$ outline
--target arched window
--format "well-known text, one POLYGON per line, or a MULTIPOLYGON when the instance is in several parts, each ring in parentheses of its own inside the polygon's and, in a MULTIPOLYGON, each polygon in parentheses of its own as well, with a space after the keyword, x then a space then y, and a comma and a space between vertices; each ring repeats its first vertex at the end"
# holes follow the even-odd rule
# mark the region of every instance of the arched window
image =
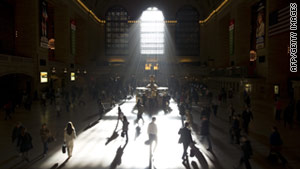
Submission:
POLYGON ((141 40, 141 54, 146 55, 160 55, 164 54, 164 15, 163 17, 162 11, 159 10, 155 7, 150 7, 142 13, 142 15, 140 19, 141 21, 141 30, 140 34, 141 40))
POLYGON ((105 37, 106 45, 106 55, 115 55, 113 56, 119 55, 117 56, 124 55, 128 55, 128 48, 129 50, 128 43, 129 39, 128 22, 128 12, 123 8, 119 6, 117 6, 109 9, 106 14, 106 34, 105 32, 106 39, 105 37))
POLYGON ((199 48, 200 42, 199 44, 200 39, 199 20, 199 16, 198 12, 195 8, 188 6, 187 6, 178 10, 176 17, 177 22, 175 32, 175 41, 176 45, 177 55, 182 56, 198 56, 199 54, 199 48))

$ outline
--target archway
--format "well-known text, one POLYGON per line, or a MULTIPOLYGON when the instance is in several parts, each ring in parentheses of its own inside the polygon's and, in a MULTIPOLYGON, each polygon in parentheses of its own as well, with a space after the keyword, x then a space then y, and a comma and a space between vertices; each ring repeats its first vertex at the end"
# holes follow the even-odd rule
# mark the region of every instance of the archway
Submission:
POLYGON ((4 75, 0 77, 0 106, 3 106, 6 102, 11 101, 15 104, 17 105, 21 104, 22 100, 22 96, 26 93, 29 97, 32 95, 33 89, 33 79, 31 76, 23 74, 15 73, 14 74, 10 74, 4 75))

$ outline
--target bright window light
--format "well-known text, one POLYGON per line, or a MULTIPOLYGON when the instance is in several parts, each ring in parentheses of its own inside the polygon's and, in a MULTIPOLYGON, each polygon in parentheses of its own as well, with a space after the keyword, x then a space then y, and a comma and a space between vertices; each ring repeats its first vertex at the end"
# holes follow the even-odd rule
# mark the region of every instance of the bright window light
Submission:
POLYGON ((141 21, 141 36, 140 34, 141 40, 141 54, 149 55, 164 54, 164 17, 161 11, 154 7, 150 8, 149 8, 145 11, 143 13, 140 19, 141 21))

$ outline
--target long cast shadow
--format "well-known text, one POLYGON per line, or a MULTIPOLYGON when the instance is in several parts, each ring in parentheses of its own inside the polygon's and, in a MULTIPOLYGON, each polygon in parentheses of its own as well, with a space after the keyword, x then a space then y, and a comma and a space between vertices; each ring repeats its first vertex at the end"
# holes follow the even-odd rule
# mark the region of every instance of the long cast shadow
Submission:
POLYGON ((24 160, 21 161, 10 167, 10 169, 16 168, 23 169, 27 169, 29 168, 38 161, 42 159, 43 157, 43 155, 38 155, 38 156, 34 158, 28 163, 21 165, 24 161, 24 160))
POLYGON ((191 169, 189 161, 189 159, 188 155, 186 155, 186 159, 182 161, 183 166, 187 169, 191 169))
POLYGON ((118 117, 117 123, 113 132, 111 136, 110 136, 105 144, 105 145, 109 144, 112 140, 116 139, 119 135, 117 131, 117 128, 120 120, 119 119, 118 117))
POLYGON ((124 150, 126 147, 128 143, 128 140, 126 140, 126 142, 124 146, 123 147, 121 146, 117 149, 116 154, 116 155, 110 166, 110 169, 116 169, 116 167, 120 165, 122 162, 122 158, 124 151, 124 150))
POLYGON ((211 151, 211 153, 213 156, 213 158, 210 158, 210 159, 214 165, 216 169, 217 168, 220 169, 224 169, 217 157, 213 151, 211 151))
POLYGON ((63 163, 59 165, 59 163, 55 163, 50 169, 62 169, 66 164, 70 158, 69 156, 63 163))
POLYGON ((91 123, 86 127, 82 130, 85 131, 91 128, 100 122, 97 120, 91 123))
POLYGON ((205 158, 201 152, 200 152, 199 148, 196 147, 195 144, 191 144, 190 148, 191 148, 194 153, 195 156, 198 160, 200 164, 202 169, 208 169, 208 164, 205 158))
POLYGON ((136 139, 136 138, 140 136, 141 132, 141 127, 138 125, 136 128, 135 137, 135 141, 136 139))
POLYGON ((66 164, 70 158, 68 158, 60 165, 59 165, 57 169, 62 169, 66 164))
POLYGON ((191 164, 193 168, 194 169, 199 169, 199 168, 196 162, 194 161, 192 161, 191 164))

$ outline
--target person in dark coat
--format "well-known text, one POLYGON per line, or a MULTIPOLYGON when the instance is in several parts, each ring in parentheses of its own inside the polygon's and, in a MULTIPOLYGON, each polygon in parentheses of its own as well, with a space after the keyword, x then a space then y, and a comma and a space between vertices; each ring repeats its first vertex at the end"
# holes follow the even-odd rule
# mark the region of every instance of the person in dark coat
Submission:
POLYGON ((242 114, 243 124, 243 128, 246 134, 247 133, 248 135, 248 130, 250 121, 253 120, 253 116, 252 112, 251 112, 249 107, 246 107, 246 111, 245 109, 242 114))
POLYGON ((211 107, 215 116, 217 116, 218 108, 218 106, 217 101, 214 101, 211 107))
POLYGON ((192 142, 193 144, 193 140, 191 134, 191 130, 187 127, 189 127, 189 123, 187 122, 186 121, 184 127, 179 130, 178 134, 180 134, 179 144, 180 143, 184 144, 183 145, 183 153, 182 158, 185 162, 187 159, 187 149, 192 142))
POLYGON ((140 103, 137 107, 138 111, 137 116, 136 123, 138 123, 140 119, 143 121, 144 124, 143 114, 143 110, 144 108, 142 107, 145 107, 141 104, 140 103))
POLYGON ((238 167, 235 168, 241 168, 241 167, 244 162, 246 169, 250 169, 252 168, 250 164, 249 159, 251 158, 252 154, 252 147, 250 141, 249 141, 245 136, 241 137, 241 147, 242 153, 239 163, 238 167))
POLYGON ((238 117, 234 115, 232 119, 232 125, 231 123, 230 133, 231 143, 234 143, 234 139, 236 144, 240 144, 240 123, 238 117))
POLYGON ((283 142, 280 136, 280 132, 279 134, 277 127, 273 127, 272 130, 272 132, 270 136, 270 150, 269 157, 270 157, 272 153, 276 154, 284 166, 287 162, 287 160, 283 157, 281 153, 281 149, 283 144, 283 142))
POLYGON ((185 109, 185 104, 183 103, 181 103, 179 107, 179 112, 181 116, 184 116, 185 115, 186 107, 185 109))
POLYGON ((209 128, 209 122, 207 118, 207 117, 204 116, 202 119, 201 130, 200 129, 200 134, 202 137, 201 141, 203 141, 203 139, 206 139, 208 143, 208 147, 207 149, 208 151, 212 151, 212 147, 210 139, 209 128))
POLYGON ((105 112, 105 109, 103 104, 101 100, 99 98, 98 102, 99 114, 99 118, 100 120, 103 116, 105 112))
POLYGON ((128 129, 129 123, 126 116, 123 116, 122 123, 123 123, 121 136, 123 137, 126 136, 126 142, 128 142, 128 129))
POLYGON ((21 122, 17 122, 14 128, 13 129, 11 137, 13 145, 14 143, 16 147, 18 153, 20 153, 18 146, 17 146, 19 138, 20 138, 21 132, 23 127, 21 122), (16 141, 16 145, 15 143, 16 141))
POLYGON ((16 145, 18 145, 20 149, 20 153, 22 154, 22 159, 28 162, 29 162, 28 153, 28 151, 32 149, 33 147, 32 143, 32 139, 31 135, 27 132, 27 129, 23 127, 21 130, 21 133, 18 140, 18 144, 16 145))
POLYGON ((43 155, 45 156, 47 154, 48 150, 48 140, 50 137, 50 130, 48 129, 46 124, 45 123, 42 125, 42 129, 41 127, 40 132, 41 140, 43 144, 43 155))
POLYGON ((21 134, 21 131, 23 127, 21 122, 17 122, 14 128, 13 129, 11 139, 12 137, 12 143, 13 143, 18 139, 21 134))
POLYGON ((233 118, 233 117, 235 114, 235 109, 234 109, 232 104, 230 104, 228 110, 229 123, 230 122, 232 122, 233 118))

